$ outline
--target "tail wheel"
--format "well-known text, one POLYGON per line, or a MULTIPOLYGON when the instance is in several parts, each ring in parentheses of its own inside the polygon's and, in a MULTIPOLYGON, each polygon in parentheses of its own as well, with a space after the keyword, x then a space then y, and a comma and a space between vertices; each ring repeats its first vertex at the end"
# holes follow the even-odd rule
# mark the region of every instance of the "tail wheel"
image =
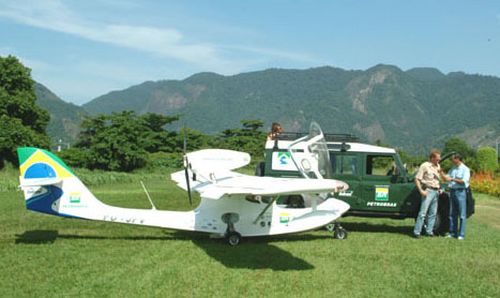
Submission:
POLYGON ((237 246, 240 243, 241 239, 241 235, 237 232, 229 232, 226 237, 227 241, 228 241, 229 245, 233 246, 237 246))

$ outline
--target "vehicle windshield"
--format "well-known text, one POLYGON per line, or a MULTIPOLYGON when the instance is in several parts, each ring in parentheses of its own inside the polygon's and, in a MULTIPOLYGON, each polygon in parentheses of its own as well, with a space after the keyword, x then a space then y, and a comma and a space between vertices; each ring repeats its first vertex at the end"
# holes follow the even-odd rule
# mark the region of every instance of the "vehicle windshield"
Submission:
POLYGON ((319 124, 313 121, 310 126, 309 133, 307 136, 299 139, 290 145, 289 149, 292 159, 303 176, 307 178, 330 178, 332 177, 329 153, 324 135, 319 124))

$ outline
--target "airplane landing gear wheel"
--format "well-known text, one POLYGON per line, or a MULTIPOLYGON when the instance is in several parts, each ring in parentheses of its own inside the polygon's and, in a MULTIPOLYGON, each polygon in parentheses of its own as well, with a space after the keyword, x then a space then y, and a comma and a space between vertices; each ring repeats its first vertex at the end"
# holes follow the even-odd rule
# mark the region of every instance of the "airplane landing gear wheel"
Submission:
POLYGON ((347 235, 348 235, 347 231, 343 228, 339 226, 336 226, 334 231, 333 236, 335 239, 339 239, 342 240, 347 239, 347 235))
POLYGON ((229 232, 226 237, 227 241, 228 241, 229 245, 233 246, 237 246, 240 243, 241 239, 241 235, 237 232, 229 232))
POLYGON ((325 226, 326 230, 330 232, 334 232, 335 228, 335 226, 332 222, 331 224, 328 224, 325 226))

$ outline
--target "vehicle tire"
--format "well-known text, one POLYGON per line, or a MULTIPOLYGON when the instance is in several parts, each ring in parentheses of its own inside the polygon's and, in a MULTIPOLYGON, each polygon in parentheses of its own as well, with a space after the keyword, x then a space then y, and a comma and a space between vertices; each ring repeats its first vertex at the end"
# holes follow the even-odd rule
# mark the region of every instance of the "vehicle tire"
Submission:
POLYGON ((226 237, 227 240, 230 246, 236 246, 240 243, 241 239, 241 235, 237 232, 229 232, 226 237))
POLYGON ((343 228, 338 228, 336 229, 335 230, 333 236, 335 239, 339 239, 342 240, 347 239, 347 231, 343 228))
POLYGON ((444 193, 440 196, 439 200, 438 209, 434 225, 433 230, 434 235, 444 235, 448 232, 449 228, 449 197, 445 194, 444 193))
POLYGON ((335 224, 331 223, 332 224, 327 224, 325 227, 327 231, 332 232, 334 232, 335 228, 335 224))

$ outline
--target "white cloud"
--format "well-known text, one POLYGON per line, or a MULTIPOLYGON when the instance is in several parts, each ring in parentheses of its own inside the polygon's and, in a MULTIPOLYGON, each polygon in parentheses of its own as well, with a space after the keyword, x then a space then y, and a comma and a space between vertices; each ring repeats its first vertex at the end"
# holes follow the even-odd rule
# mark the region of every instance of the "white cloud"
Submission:
POLYGON ((0 13, 0 15, 23 24, 45 29, 66 33, 92 40, 152 53, 206 66, 218 63, 220 59, 216 54, 213 46, 204 44, 190 44, 183 42, 183 35, 174 28, 160 28, 144 26, 134 26, 110 24, 100 24, 89 22, 80 18, 58 1, 36 1, 28 5, 18 4, 18 2, 9 2, 0 13))
POLYGON ((36 1, 12 1, 6 0, 0 13, 0 17, 7 18, 19 23, 31 26, 60 32, 99 42, 120 46, 190 63, 198 66, 203 70, 220 72, 225 74, 238 72, 250 67, 255 58, 247 58, 231 59, 223 56, 228 50, 243 52, 246 56, 258 54, 264 56, 268 61, 275 58, 305 62, 313 62, 312 58, 306 55, 279 50, 259 47, 237 46, 225 46, 219 47, 212 44, 191 42, 186 42, 182 33, 174 28, 166 28, 147 26, 136 26, 117 24, 110 24, 93 22, 82 18, 67 7, 60 0, 36 1))

